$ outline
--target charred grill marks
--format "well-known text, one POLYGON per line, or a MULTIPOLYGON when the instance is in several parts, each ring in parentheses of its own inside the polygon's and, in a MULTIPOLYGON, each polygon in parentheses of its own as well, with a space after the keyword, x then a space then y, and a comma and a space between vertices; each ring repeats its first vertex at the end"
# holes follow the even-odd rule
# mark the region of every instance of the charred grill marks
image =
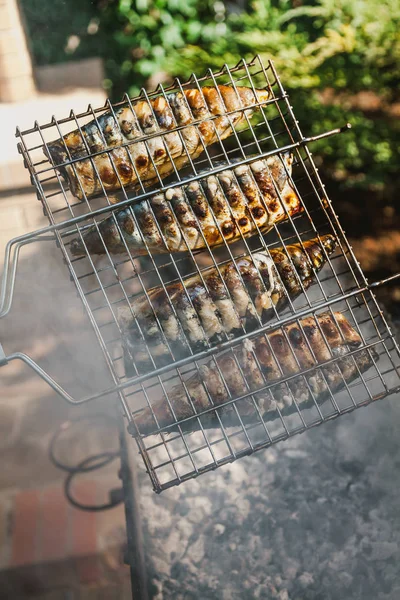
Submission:
MULTIPOLYGON (((231 338, 239 332, 250 331, 273 316, 276 310, 282 309, 288 303, 288 297, 294 300, 302 291, 301 281, 307 286, 311 285, 310 268, 316 274, 335 247, 334 236, 327 235, 303 242, 305 248, 313 248, 314 252, 303 261, 295 260, 286 263, 283 271, 280 266, 282 255, 286 258, 283 249, 279 248, 271 251, 271 256, 266 252, 259 252, 254 254, 205 271, 200 275, 188 278, 181 283, 170 284, 166 286, 166 294, 162 288, 156 288, 148 292, 149 301, 145 295, 139 295, 130 306, 121 308, 119 316, 124 335, 130 337, 130 348, 140 347, 142 341, 133 320, 147 314, 146 326, 143 330, 145 338, 157 345, 155 355, 167 360, 173 360, 165 344, 159 345, 159 338, 147 334, 147 328, 151 330, 157 329, 157 318, 163 324, 166 307, 176 307, 178 319, 171 315, 176 322, 173 330, 182 330, 181 340, 185 338, 194 350, 207 347, 211 344, 231 338)), ((140 359, 133 354, 132 359, 140 369, 146 370, 151 367, 151 361, 147 360, 143 361, 143 355, 140 349, 140 359)), ((306 256, 306 250, 302 250, 300 244, 288 246, 287 250, 290 256, 296 256, 301 252, 306 256)), ((185 342, 180 349, 175 349, 179 356, 185 356, 188 351, 188 346, 185 342)), ((162 332, 169 340, 169 332, 164 328, 162 332)), ((153 347, 150 343, 150 353, 153 347)))
MULTIPOLYGON (((224 104, 219 100, 216 89, 209 87, 174 93, 151 100, 143 99, 126 105, 113 112, 106 113, 60 139, 50 142, 43 151, 68 182, 72 194, 77 197, 89 199, 102 193, 116 191, 122 187, 133 188, 141 183, 150 185, 174 172, 174 166, 179 169, 192 158, 196 158, 206 146, 229 136, 233 131, 224 113, 234 110, 231 120, 235 127, 245 118, 244 109, 251 105, 267 101, 270 96, 269 91, 237 87, 238 95, 230 93, 230 87, 221 85, 218 89, 224 104), (196 119, 208 119, 200 124, 191 125, 196 119), (118 168, 121 180, 111 175, 118 168), (69 159, 83 158, 73 165, 69 163, 69 159), (184 127, 179 131, 174 131, 175 126, 184 127), (93 153, 93 158, 84 158, 93 153), (136 165, 138 173, 131 166, 136 165), (159 134, 146 139, 151 134, 159 134), (157 168, 157 173, 153 165, 153 160, 157 168)), ((247 109, 246 114, 250 115, 252 111, 247 109)))
MULTIPOLYGON (((133 236, 121 226, 121 231, 117 233, 116 239, 104 238, 105 245, 114 253, 126 251, 125 244, 119 243, 118 238, 123 237, 133 255, 147 254, 147 247, 153 254, 203 248, 207 246, 213 247, 222 244, 225 240, 230 243, 259 231, 265 233, 284 220, 297 214, 303 210, 302 204, 291 186, 290 179, 291 167, 293 159, 289 153, 281 156, 274 156, 264 160, 256 160, 248 165, 242 165, 182 186, 168 189, 165 194, 159 193, 147 200, 132 205, 131 210, 145 222, 157 222, 165 240, 165 244, 156 228, 144 228, 133 236), (271 172, 276 173, 282 187, 279 200, 273 199, 270 193, 263 194, 258 187, 256 180, 262 172, 264 179, 269 178, 272 187, 279 184, 271 180, 271 172)), ((101 249, 100 254, 105 252, 104 245, 97 242, 98 230, 91 228, 84 235, 85 242, 89 250, 93 248, 101 249)), ((74 254, 84 253, 83 245, 76 242, 73 246, 74 254)))
MULTIPOLYGON (((347 355, 350 349, 360 347, 362 341, 357 332, 340 312, 322 314, 317 317, 307 317, 266 335, 262 334, 252 341, 248 340, 239 344, 232 350, 219 356, 202 367, 200 371, 185 381, 186 391, 181 384, 175 386, 168 395, 152 405, 160 427, 172 426, 175 421, 168 406, 170 401, 178 421, 195 415, 188 399, 189 393, 198 414, 212 406, 220 406, 219 414, 224 413, 224 422, 226 426, 237 424, 237 418, 231 404, 221 407, 228 399, 252 392, 261 415, 265 419, 274 414, 277 407, 282 411, 290 410, 295 402, 301 407, 315 399, 320 402, 358 377, 359 372, 366 372, 377 358, 375 351, 361 349, 351 357, 347 355), (261 387, 284 376, 294 375, 308 369, 312 369, 306 375, 293 378, 287 382, 278 383, 269 389, 257 392, 261 387), (321 332, 322 324, 327 329, 326 342, 321 332), (319 365, 328 361, 334 355, 338 362, 319 365), (203 380, 206 382, 208 393, 204 391, 203 380), (289 347, 286 336, 294 346, 289 347), (308 345, 313 349, 311 354, 308 345)), ((158 429, 151 410, 147 407, 133 417, 141 435, 146 435, 158 429)), ((243 399, 235 405, 244 423, 255 423, 260 421, 251 399, 243 399)), ((202 426, 208 428, 218 427, 219 423, 214 410, 202 416, 202 426)), ((198 429, 197 419, 192 419, 182 426, 189 431, 198 429)), ((136 436, 136 427, 132 427, 132 433, 136 436)))

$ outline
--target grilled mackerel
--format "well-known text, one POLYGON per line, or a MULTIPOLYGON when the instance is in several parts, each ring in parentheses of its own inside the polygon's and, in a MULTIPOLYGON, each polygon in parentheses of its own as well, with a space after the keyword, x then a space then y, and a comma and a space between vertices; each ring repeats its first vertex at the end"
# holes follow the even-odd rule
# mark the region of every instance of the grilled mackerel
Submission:
POLYGON ((200 275, 187 278, 183 281, 154 289, 138 296, 130 305, 119 309, 118 318, 123 337, 126 374, 134 374, 134 364, 139 371, 152 369, 149 351, 158 367, 172 361, 171 350, 175 359, 188 355, 191 347, 194 351, 201 351, 214 344, 252 330, 268 320, 288 303, 288 298, 294 299, 312 284, 315 275, 323 266, 337 244, 333 235, 326 235, 285 247, 256 253, 222 265, 217 269, 208 269, 200 275))
MULTIPOLYGON (((208 246, 212 247, 222 244, 224 240, 229 243, 246 236, 254 235, 258 230, 266 234, 275 225, 303 211, 301 202, 290 183, 293 159, 289 152, 280 156, 273 156, 266 159, 257 159, 247 165, 238 166, 189 184, 167 190, 166 194, 160 193, 155 195, 148 201, 142 201, 127 208, 100 222, 98 228, 92 227, 83 234, 83 240, 89 252, 96 254, 105 254, 106 250, 112 254, 124 253, 128 250, 135 256, 150 253, 155 254, 199 249, 208 246)), ((75 255, 85 254, 85 246, 79 238, 71 241, 71 252, 75 255)))
POLYGON ((134 187, 140 183, 150 185, 159 181, 157 172, 162 179, 174 172, 174 163, 177 170, 198 156, 209 145, 230 136, 236 127, 254 112, 254 105, 267 101, 271 94, 265 90, 255 90, 245 87, 235 87, 221 85, 216 87, 205 87, 200 90, 191 89, 158 97, 150 101, 141 100, 107 112, 87 124, 48 144, 44 152, 68 182, 72 194, 78 198, 90 198, 105 192, 109 193, 124 188, 134 187), (84 159, 71 164, 70 159, 84 159), (85 159, 90 154, 96 154, 92 159, 85 159), (178 131, 174 130, 178 127, 183 127, 178 131))
MULTIPOLYGON (((352 381, 371 367, 378 356, 373 349, 367 350, 362 349, 351 356, 346 355, 361 345, 360 336, 341 313, 335 312, 305 318, 266 335, 261 335, 241 343, 235 348, 203 366, 185 382, 187 392, 182 384, 177 385, 167 394, 177 420, 185 419, 210 408, 219 406, 232 398, 243 396, 252 391, 254 400, 243 398, 236 403, 237 414, 231 403, 218 411, 212 411, 200 418, 203 428, 219 427, 217 412, 226 427, 239 425, 238 413, 243 423, 260 423, 259 413, 263 418, 269 418, 277 408, 284 413, 295 409, 296 404, 301 407, 315 401, 320 402, 352 381), (278 383, 267 390, 257 391, 262 387, 282 378, 294 375, 306 369, 313 369, 304 375, 296 377, 284 383, 278 383), (333 358, 337 360, 322 366, 317 366, 333 358)), ((137 413, 130 428, 132 435, 153 433, 158 428, 172 425, 176 422, 165 395, 162 399, 137 413), (159 424, 154 421, 153 412, 159 424)), ((192 431, 199 429, 198 419, 193 419, 181 425, 183 430, 192 431)))

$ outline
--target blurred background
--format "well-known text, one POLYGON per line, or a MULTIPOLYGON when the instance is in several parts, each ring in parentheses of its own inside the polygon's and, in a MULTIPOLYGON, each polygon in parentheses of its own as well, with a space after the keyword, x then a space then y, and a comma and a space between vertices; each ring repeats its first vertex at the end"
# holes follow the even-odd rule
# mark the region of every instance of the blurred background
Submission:
MULTIPOLYGON (((171 82, 175 76, 184 78, 256 55, 273 59, 305 135, 312 135, 351 122, 352 131, 317 143, 312 148, 320 173, 357 256, 371 281, 400 271, 400 179, 398 172, 400 151, 400 0, 261 0, 255 1, 155 0, 0 0, 0 122, 4 139, 0 147, 0 249, 3 254, 8 239, 48 224, 16 149, 15 128, 66 116, 70 109, 85 110, 89 102, 100 107, 107 96, 113 100, 171 82)), ((325 600, 399 600, 400 559, 398 406, 394 398, 351 415, 224 469, 155 498, 143 469, 139 473, 152 596, 159 599, 228 600, 234 599, 325 600)), ((100 406, 77 409, 66 406, 26 368, 15 362, 0 370, 0 444, 3 465, 0 477, 0 598, 86 599, 130 598, 123 558, 125 527, 122 507, 103 515, 86 515, 66 505, 61 488, 65 476, 51 465, 47 453, 52 433, 66 419, 97 412, 100 406)), ((22 252, 12 313, 1 324, 1 341, 7 354, 22 350, 36 359, 67 388, 81 390, 95 377, 96 358, 83 334, 84 313, 77 297, 72 298, 66 269, 58 255, 36 245, 22 252), (85 360, 86 374, 79 376, 71 364, 85 360), (81 336, 80 349, 75 346, 76 335, 81 336)), ((117 448, 116 428, 101 420, 89 430, 74 431, 61 448, 63 458, 73 463, 93 452, 117 448)), ((108 488, 118 486, 115 464, 100 475, 82 479, 77 495, 88 502, 106 500, 108 488)), ((392 285, 378 292, 393 322, 400 318, 400 285, 392 285)))

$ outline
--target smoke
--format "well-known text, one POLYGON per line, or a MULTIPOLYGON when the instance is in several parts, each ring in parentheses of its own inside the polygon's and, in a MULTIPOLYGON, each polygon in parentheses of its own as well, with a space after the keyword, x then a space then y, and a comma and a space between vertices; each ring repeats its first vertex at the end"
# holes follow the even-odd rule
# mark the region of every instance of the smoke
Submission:
MULTIPOLYGON (((113 382, 97 340, 60 251, 52 241, 36 242, 22 248, 18 264, 14 296, 10 313, 1 320, 1 342, 7 356, 15 352, 23 352, 32 358, 60 385, 74 398, 78 400, 111 387, 113 382)), ((113 396, 81 406, 71 406, 60 397, 32 370, 20 361, 15 360, 0 368, 0 410, 12 410, 10 435, 3 439, 8 467, 4 469, 0 481, 1 485, 33 485, 62 477, 49 464, 47 453, 49 439, 59 425, 66 419, 101 412, 116 414, 113 396), (24 447, 27 461, 21 463, 19 458, 24 447)), ((34 193, 27 193, 4 200, 4 219, 11 224, 11 229, 2 229, 0 240, 1 261, 4 257, 4 248, 10 236, 26 232, 32 222, 38 227, 48 225, 34 193), (17 230, 15 214, 22 216, 17 230)), ((108 438, 102 433, 91 435, 81 430, 71 446, 69 458, 78 462, 91 453, 118 448, 115 430, 108 438)))

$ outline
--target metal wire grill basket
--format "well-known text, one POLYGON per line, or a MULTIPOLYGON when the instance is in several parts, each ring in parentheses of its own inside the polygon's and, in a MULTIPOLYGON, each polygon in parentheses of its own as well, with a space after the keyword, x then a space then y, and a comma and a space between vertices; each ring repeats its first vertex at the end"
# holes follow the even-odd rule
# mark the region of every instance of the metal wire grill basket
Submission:
MULTIPOLYGON (((338 129, 313 138, 304 137, 273 63, 256 57, 249 62, 242 60, 233 68, 226 67, 182 83, 176 79, 172 85, 134 99, 124 97, 120 104, 107 105, 58 120, 18 132, 19 148, 50 223, 48 227, 11 240, 7 247, 1 299, 2 317, 11 307, 19 249, 25 244, 42 239, 56 239, 102 349, 114 384, 87 398, 74 399, 27 356, 21 353, 0 357, 0 365, 19 358, 27 363, 67 401, 78 404, 117 393, 154 487, 158 492, 364 405, 400 390, 400 351, 371 289, 385 282, 368 283, 348 243, 322 183, 307 144, 343 130, 338 129), (109 217, 123 240, 118 212, 161 193, 208 177, 276 155, 282 162, 287 151, 294 155, 291 170, 285 165, 285 173, 303 208, 274 226, 266 235, 255 225, 252 237, 241 235, 231 245, 225 239, 215 248, 203 237, 203 248, 176 252, 137 254, 125 243, 124 251, 114 255, 98 224, 109 217), (237 270, 241 259, 261 252, 270 257, 279 247, 293 267, 293 258, 287 248, 296 243, 303 252, 306 240, 330 234, 338 244, 332 256, 324 252, 324 269, 312 272, 313 286, 301 283, 301 293, 294 299, 288 297, 283 309, 274 308, 266 320, 259 316, 251 331, 244 326, 233 338, 223 334, 200 349, 187 342, 185 356, 177 356, 166 337, 151 300, 151 290, 162 288, 170 311, 177 311, 169 292, 171 284, 185 287, 188 276, 198 276, 202 282, 211 268, 223 282, 221 270, 230 261, 237 270), (174 122, 165 130, 142 131, 137 141, 96 149, 85 141, 79 157, 70 154, 66 144, 63 163, 54 162, 48 145, 75 129, 83 141, 83 125, 108 114, 115 123, 117 110, 143 100, 151 108, 158 97, 170 105, 172 94, 212 87, 218 95, 220 85, 228 85, 238 97, 238 87, 245 86, 254 92, 254 103, 243 109, 225 107, 223 136, 219 126, 221 115, 193 116, 190 124, 198 133, 205 122, 214 127, 214 142, 195 155, 186 147, 185 132, 190 126, 174 122), (255 391, 249 384, 238 354, 245 345, 267 333, 279 331, 288 345, 293 345, 287 329, 294 323, 304 333, 304 318, 311 316, 329 348, 318 318, 325 314, 336 324, 339 312, 344 316, 361 340, 356 348, 347 348, 347 356, 356 374, 348 381, 339 356, 332 352, 323 363, 315 360, 314 350, 304 337, 313 360, 308 368, 299 364, 291 375, 281 369, 279 379, 272 379, 261 369, 263 379, 255 391), (158 332, 170 354, 161 366, 153 347, 142 333, 142 342, 150 367, 143 371, 135 365, 127 372, 121 345, 121 323, 117 313, 140 296, 148 301, 158 332), (91 198, 78 178, 79 191, 70 189, 71 181, 65 171, 75 174, 84 160, 90 165, 99 186, 91 198), (137 169, 130 148, 142 143, 155 175, 150 188, 137 169), (218 359, 229 355, 246 385, 240 394, 234 394, 218 359), (137 181, 134 187, 123 186, 114 150, 118 148, 128 156, 137 181), (267 411, 260 410, 260 392, 278 395, 284 384, 290 397, 271 405, 267 411), (223 400, 216 401, 208 387, 206 373, 210 368, 219 373, 223 400), (115 185, 111 194, 105 185, 95 157, 106 157, 115 185), (171 171, 166 179, 154 159, 153 143, 160 144, 171 171), (196 406, 188 383, 196 376, 209 405, 196 406), (171 155, 167 135, 176 134, 182 147, 182 168, 171 155), (85 233, 95 226, 102 252, 100 257, 85 244, 85 233), (154 425, 141 436, 135 420, 145 407, 154 425), (173 404, 178 388, 192 411, 180 416, 173 404), (324 390, 322 396, 314 393, 311 379, 317 366, 324 390), (170 417, 161 423, 154 407, 162 398, 170 417), (84 250, 78 258, 71 251, 71 241, 77 238, 84 250), (356 358, 362 354, 368 357, 368 369, 362 370, 356 358), (329 376, 335 366, 341 384, 333 386, 329 376), (299 386, 307 390, 304 402, 295 393, 299 386), (257 98, 256 89, 269 91, 262 101, 257 98), (237 114, 241 115, 241 125, 236 127, 237 114)), ((152 125, 158 122, 152 109, 152 125)), ((157 223, 150 204, 147 209, 157 223)), ((131 310, 139 330, 141 325, 131 310)))

